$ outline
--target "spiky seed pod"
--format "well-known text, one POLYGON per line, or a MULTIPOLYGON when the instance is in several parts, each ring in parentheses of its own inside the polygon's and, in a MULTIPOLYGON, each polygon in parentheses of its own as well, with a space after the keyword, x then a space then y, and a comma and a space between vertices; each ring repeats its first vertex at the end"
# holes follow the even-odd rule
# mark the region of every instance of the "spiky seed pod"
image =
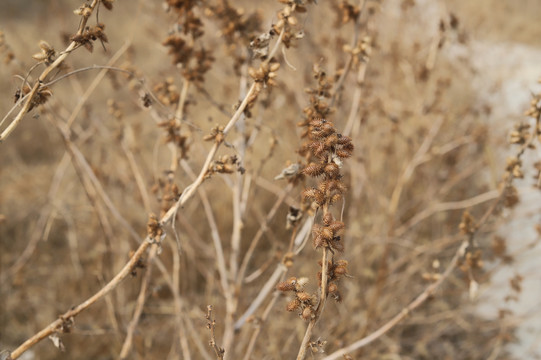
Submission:
POLYGON ((296 294, 298 300, 303 303, 311 303, 312 296, 309 293, 305 292, 300 292, 296 294))
POLYGON ((329 177, 330 178, 337 178, 340 174, 340 169, 338 165, 334 163, 330 163, 326 165, 325 164, 324 171, 325 175, 329 177))
POLYGON ((337 145, 338 141, 338 138, 336 134, 328 134, 330 135, 326 137, 325 141, 325 145, 329 148, 333 148, 337 145))
POLYGON ((354 150, 354 146, 352 142, 350 141, 349 141, 344 144, 341 144, 341 149, 345 150, 346 151, 352 152, 354 150))
POLYGON ((351 157, 352 153, 353 152, 341 149, 336 149, 335 151, 336 155, 340 158, 347 158, 351 157))
POLYGON ((314 156, 319 157, 321 158, 325 151, 327 151, 327 149, 324 143, 323 142, 315 141, 311 143, 310 142, 309 148, 310 146, 311 151, 314 156))
POLYGON ((313 236, 313 245, 315 249, 317 249, 326 245, 326 242, 324 238, 319 234, 315 236, 313 236))
POLYGON ((329 212, 323 216, 323 221, 324 225, 329 226, 333 221, 333 215, 329 212))
POLYGON ((322 205, 324 202, 324 197, 325 199, 323 192, 322 192, 317 189, 313 188, 310 188, 303 191, 303 197, 309 199, 313 199, 318 205, 322 205))
POLYGON ((309 126, 313 127, 317 127, 321 126, 326 123, 327 123, 327 120, 321 118, 317 118, 315 119, 314 119, 309 122, 309 126))
POLYGON ((317 177, 323 174, 325 169, 325 165, 323 164, 315 163, 311 163, 305 167, 302 172, 304 174, 313 177, 317 177))
POLYGON ((277 285, 277 289, 284 292, 289 291, 293 291, 296 289, 297 279, 294 277, 292 277, 287 280, 288 281, 281 282, 277 285))
POLYGON ((342 194, 346 192, 347 191, 347 187, 340 181, 331 181, 330 183, 329 181, 326 191, 331 192, 335 191, 336 192, 340 194, 342 194))
POLYGON ((330 186, 331 182, 335 181, 333 180, 325 179, 327 180, 321 181, 318 185, 318 189, 321 193, 325 194, 327 193, 330 186))
POLYGON ((321 191, 317 190, 319 189, 312 188, 308 188, 304 190, 302 194, 303 196, 303 198, 311 199, 315 199, 317 195, 316 194, 321 191))
POLYGON ((306 307, 302 312, 302 314, 301 315, 304 320, 309 320, 311 319, 313 314, 313 309, 312 311, 311 307, 306 307))
POLYGON ((323 238, 328 241, 333 239, 334 235, 333 231, 328 227, 324 227, 321 231, 320 233, 323 238))
POLYGON ((348 272, 347 271, 346 267, 342 266, 337 266, 334 270, 335 275, 340 276, 344 275, 348 272))
POLYGON ((329 294, 332 294, 337 292, 338 291, 338 287, 337 284, 333 283, 329 283, 328 286, 328 290, 327 290, 329 294))
POLYGON ((326 123, 322 125, 315 127, 311 130, 311 134, 314 139, 319 139, 328 138, 332 136, 335 132, 335 130, 331 123, 326 123))
POLYGON ((334 194, 330 199, 329 204, 333 204, 341 200, 342 199, 342 195, 340 194, 334 194))
POLYGON ((301 302, 296 298, 287 303, 286 310, 290 312, 291 312, 299 308, 301 304, 301 302))
POLYGON ((318 189, 328 196, 333 193, 337 193, 341 194, 346 192, 347 190, 346 186, 345 186, 341 180, 341 176, 336 178, 330 178, 320 183, 320 185, 318 189))
POLYGON ((342 135, 343 134, 337 134, 338 139, 336 144, 344 146, 345 145, 350 146, 348 145, 352 143, 352 139, 350 137, 342 135))
POLYGON ((344 229, 345 225, 343 222, 339 221, 333 221, 329 226, 329 227, 335 234, 339 232, 340 230, 344 229))

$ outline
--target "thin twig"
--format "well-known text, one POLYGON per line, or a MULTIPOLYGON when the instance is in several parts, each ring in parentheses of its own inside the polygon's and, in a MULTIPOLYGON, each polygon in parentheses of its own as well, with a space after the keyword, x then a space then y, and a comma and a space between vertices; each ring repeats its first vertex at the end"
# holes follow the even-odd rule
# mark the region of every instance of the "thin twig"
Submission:
MULTIPOLYGON (((213 214, 211 205, 206 192, 203 188, 199 188, 198 192, 201 199, 209 226, 211 230, 211 235, 216 254, 216 259, 219 275, 220 273, 220 282, 225 295, 229 294, 229 284, 227 280, 228 273, 227 271, 225 257, 220 236, 214 214, 213 214)), ((195 177, 195 175, 185 160, 181 160, 181 165, 189 176, 195 177)))
MULTIPOLYGON (((287 268, 281 261, 273 273, 262 287, 257 296, 239 319, 235 323, 235 330, 239 330, 250 316, 254 313, 268 296, 268 295, 275 287, 281 276, 287 272, 287 268)), ((309 238, 310 230, 313 224, 313 217, 310 217, 305 220, 304 224, 301 226, 296 226, 293 232, 289 245, 288 252, 293 254, 294 256, 298 255, 303 248, 309 238), (297 231, 299 227, 302 229, 297 231)))
POLYGON ((270 210, 267 215, 251 242, 249 247, 245 254, 240 267, 239 273, 237 279, 237 287, 240 287, 244 280, 246 271, 252 256, 261 238, 264 234, 267 229, 268 225, 273 218, 287 196, 293 187, 292 183, 287 186, 282 192, 279 196, 275 203, 270 210))
POLYGON ((421 294, 400 312, 380 328, 369 335, 335 352, 324 358, 324 360, 333 360, 341 358, 349 353, 369 344, 386 333, 418 307, 436 291, 439 287, 447 278, 457 266, 457 261, 462 253, 460 248, 455 254, 448 267, 446 270, 438 280, 426 288, 421 294))
POLYGON ((105 76, 112 66, 124 53, 129 47, 131 43, 125 43, 111 58, 108 62, 106 66, 97 74, 90 85, 86 90, 84 94, 80 97, 75 108, 72 112, 66 123, 69 129, 77 117, 90 96, 94 91, 105 76))
MULTIPOLYGON (((48 325, 23 343, 11 353, 12 360, 16 359, 33 346, 51 334, 59 332, 71 322, 73 318, 96 302, 119 285, 131 272, 147 249, 155 241, 148 237, 141 243, 128 262, 113 279, 92 296, 82 303, 61 315, 58 319, 48 325)), ((193 195, 203 181, 209 166, 222 142, 215 142, 208 154, 199 175, 195 181, 185 189, 180 198, 164 215, 158 223, 162 227, 169 223, 178 211, 193 195)), ((58 66, 69 53, 76 47, 77 43, 73 41, 58 59, 44 71, 29 95, 29 99, 14 121, 10 125, 0 136, 0 140, 5 139, 19 123, 30 107, 31 100, 37 91, 41 82, 45 79, 50 72, 58 66)), ((246 108, 250 99, 256 90, 256 84, 253 83, 234 115, 229 121, 223 131, 224 136, 230 131, 246 108)), ((59 128, 65 139, 69 139, 67 128, 59 128)), ((278 41, 273 50, 275 54, 284 32, 282 31, 278 41)), ((80 33, 86 24, 86 19, 81 24, 80 33)), ((93 9, 99 1, 94 0, 91 5, 93 9)), ((101 188, 98 181, 96 189, 101 188)), ((111 200, 105 195, 104 200, 111 200)), ((116 210, 114 206, 109 210, 116 210)), ((73 151, 72 156, 78 152, 73 151)), ((70 149, 77 150, 74 146, 70 149)))
MULTIPOLYGON (((486 223, 498 208, 505 197, 507 189, 512 183, 515 178, 513 174, 509 173, 507 178, 504 182, 498 197, 486 211, 476 225, 474 230, 457 250, 446 270, 437 281, 430 285, 416 298, 412 302, 385 324, 369 335, 339 350, 324 358, 324 360, 334 360, 340 358, 348 353, 359 349, 371 343, 386 333, 390 330, 406 317, 415 309, 425 302, 441 285, 457 267, 458 261, 464 254, 469 243, 471 243, 473 238, 486 223)), ((521 146, 516 156, 518 160, 521 158, 525 150, 531 146, 536 137, 532 134, 527 142, 521 146)), ((541 115, 536 120, 536 125, 533 131, 536 131, 538 125, 541 121, 541 115)))
MULTIPOLYGON (((79 46, 79 42, 72 41, 66 49, 62 52, 58 58, 43 71, 28 94, 28 97, 23 107, 11 123, 0 135, 0 143, 6 139, 20 123, 26 113, 28 113, 32 105, 32 100, 45 81, 48 75, 60 65, 68 56, 71 52, 79 46)), ((81 35, 86 27, 86 24, 90 15, 87 17, 82 17, 77 33, 77 35, 81 35)), ((91 14, 100 1, 98 0, 93 0, 88 8, 91 14)))
POLYGON ((296 360, 303 360, 305 357, 309 342, 313 332, 313 330, 323 311, 326 301, 327 296, 328 264, 327 255, 328 257, 328 249, 324 247, 322 255, 322 262, 320 294, 319 302, 315 312, 307 327, 306 331, 300 346, 298 354, 296 360))
MULTIPOLYGON (((270 314, 272 309, 276 303, 280 295, 279 291, 275 291, 275 292, 269 303, 265 309, 261 318, 257 320, 257 325, 250 339, 249 344, 245 353, 243 360, 249 360, 253 351, 255 347, 256 342, 260 334, 264 324, 268 318, 270 314)), ((284 273, 279 281, 283 281, 285 277, 285 273, 284 273)))
POLYGON ((406 223, 397 229, 395 233, 395 237, 401 237, 411 228, 425 219, 439 212, 464 209, 473 207, 474 206, 498 198, 499 194, 498 190, 492 190, 478 195, 471 198, 458 201, 440 203, 426 207, 426 208, 415 215, 406 223))
POLYGON ((150 198, 141 172, 138 167, 137 162, 133 153, 129 146, 124 139, 121 142, 121 147, 128 161, 130 168, 132 171, 138 189, 146 212, 149 213, 151 212, 150 198))
POLYGON ((443 123, 444 119, 441 115, 434 122, 423 142, 411 160, 404 169, 398 180, 391 197, 388 209, 388 213, 391 217, 395 215, 404 186, 409 181, 415 170, 419 165, 426 161, 425 156, 430 149, 430 148, 443 123))
MULTIPOLYGON (((344 83, 351 69, 353 62, 354 54, 351 54, 339 78, 336 82, 334 88, 334 92, 331 99, 329 103, 330 107, 334 105, 338 97, 344 86, 344 83)), ((367 0, 360 0, 359 6, 360 12, 355 22, 354 27, 353 38, 351 43, 351 47, 354 48, 356 47, 359 36, 360 29, 361 25, 361 16, 363 15, 365 7, 367 0)))
POLYGON ((179 342, 182 350, 183 359, 191 360, 191 355, 188 343, 187 333, 184 324, 182 317, 182 303, 180 294, 179 283, 179 278, 181 273, 180 264, 180 255, 173 245, 171 245, 173 260, 172 279, 172 289, 174 300, 175 315, 177 319, 178 335, 179 342))
MULTIPOLYGON (((78 69, 74 70, 56 78, 44 84, 44 86, 51 86, 60 81, 64 79, 82 72, 99 69, 103 70, 107 70, 125 73, 131 76, 135 75, 133 72, 123 69, 109 65, 93 65, 91 66, 85 67, 78 69)), ((125 52, 124 46, 128 46, 131 45, 127 43, 112 57, 115 58, 120 51, 125 52)))
POLYGON ((225 351, 224 349, 219 347, 217 344, 215 336, 215 324, 216 324, 215 320, 212 316, 212 305, 208 305, 207 308, 207 313, 206 317, 207 321, 207 327, 210 331, 210 339, 209 344, 213 349, 215 352, 217 359, 221 359, 223 360, 225 351))
POLYGON ((70 139, 70 130, 63 125, 55 121, 55 124, 63 136, 68 150, 74 162, 78 163, 81 168, 86 174, 96 193, 97 193, 111 213, 130 234, 135 241, 139 243, 141 239, 139 235, 127 220, 123 217, 107 194, 85 157, 74 143, 70 139))
POLYGON ((118 286, 118 284, 132 272, 142 255, 146 252, 147 248, 151 245, 151 241, 144 241, 126 264, 113 279, 97 292, 82 303, 70 310, 59 316, 59 319, 56 320, 48 325, 36 334, 27 340, 11 353, 12 360, 14 360, 20 357, 23 353, 42 340, 54 333, 61 332, 62 327, 64 326, 80 313, 85 310, 118 286))
POLYGON ((132 344, 133 336, 142 313, 147 295, 147 290, 149 285, 152 272, 153 260, 157 253, 158 248, 158 244, 153 244, 149 252, 145 274, 143 278, 139 294, 137 300, 135 309, 131 320, 128 326, 126 337, 121 349, 119 356, 120 360, 125 359, 129 356, 129 354, 132 344))

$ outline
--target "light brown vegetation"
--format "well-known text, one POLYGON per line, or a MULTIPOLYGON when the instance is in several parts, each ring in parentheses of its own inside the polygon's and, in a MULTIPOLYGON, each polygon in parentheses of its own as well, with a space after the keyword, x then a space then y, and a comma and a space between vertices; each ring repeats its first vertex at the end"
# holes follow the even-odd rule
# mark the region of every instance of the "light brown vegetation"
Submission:
MULTIPOLYGON (((290 1, 256 2, 244 1, 166 1, 167 12, 157 2, 93 0, 74 10, 70 1, 50 1, 57 22, 31 8, 21 15, 29 32, 22 34, 12 21, 1 29, 0 46, 2 98, 0 204, 0 350, 9 349, 14 360, 30 349, 41 359, 176 359, 228 359, 343 358, 480 359, 509 357, 505 345, 513 340, 515 323, 504 305, 491 318, 481 318, 471 305, 481 286, 489 286, 491 271, 510 262, 513 256, 506 251, 506 240, 495 235, 504 213, 519 203, 515 180, 533 176, 539 188, 540 170, 523 167, 524 158, 539 140, 540 98, 536 95, 526 116, 510 133, 511 158, 501 164, 493 158, 504 142, 491 127, 492 112, 470 84, 476 72, 467 56, 458 64, 446 53, 452 45, 467 49, 473 32, 481 37, 487 24, 478 27, 468 2, 375 1, 290 1)), ((518 297, 522 278, 517 276, 506 292, 518 297)))

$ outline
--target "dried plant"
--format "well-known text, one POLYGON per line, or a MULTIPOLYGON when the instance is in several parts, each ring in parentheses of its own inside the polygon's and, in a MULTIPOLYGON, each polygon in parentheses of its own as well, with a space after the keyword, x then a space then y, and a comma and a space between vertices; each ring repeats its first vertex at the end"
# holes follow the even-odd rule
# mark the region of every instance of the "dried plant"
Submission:
POLYGON ((473 53, 471 15, 468 0, 426 2, 393 0, 336 1, 292 0, 261 2, 219 0, 146 2, 85 1, 74 9, 66 0, 54 0, 41 12, 25 7, 16 23, 3 16, 13 10, 9 2, 0 5, 0 71, 3 115, 0 125, 0 359, 38 358, 281 359, 351 359, 355 358, 476 359, 514 358, 508 345, 518 340, 521 320, 511 309, 526 294, 532 274, 514 272, 501 291, 500 303, 486 295, 499 270, 516 265, 523 254, 538 247, 541 225, 531 223, 538 239, 518 250, 501 230, 522 207, 526 187, 541 188, 541 163, 535 150, 541 140, 541 94, 534 92, 529 108, 508 134, 509 158, 504 160, 502 136, 493 124, 499 115, 485 100, 472 80, 479 74, 475 59, 461 54, 473 53), (496 304, 491 315, 480 315, 477 306, 496 304), (39 30, 41 38, 32 38, 21 28, 39 30))

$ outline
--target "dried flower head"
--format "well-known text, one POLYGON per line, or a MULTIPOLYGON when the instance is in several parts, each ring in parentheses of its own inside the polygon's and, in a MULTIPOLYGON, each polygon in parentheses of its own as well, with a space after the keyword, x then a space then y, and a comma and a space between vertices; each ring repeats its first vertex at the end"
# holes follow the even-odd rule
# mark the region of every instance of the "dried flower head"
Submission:
POLYGON ((78 43, 78 46, 84 46, 89 52, 93 52, 93 42, 97 40, 101 40, 102 46, 109 41, 104 31, 105 27, 104 23, 99 23, 94 26, 87 26, 81 34, 76 34, 71 36, 70 39, 72 41, 78 43))
POLYGON ((290 277, 289 279, 283 282, 281 282, 277 285, 277 289, 284 292, 290 291, 294 291, 296 288, 297 282, 297 278, 295 277, 290 277))
POLYGON ((32 58, 38 61, 38 62, 42 62, 48 65, 54 62, 56 56, 56 52, 53 47, 49 45, 46 41, 42 40, 39 42, 39 46, 42 52, 32 55, 32 58))
POLYGON ((150 240, 154 242, 158 242, 162 239, 161 238, 164 233, 162 226, 160 224, 158 219, 156 215, 151 213, 149 216, 149 219, 147 225, 147 234, 150 240))
POLYGON ((217 143, 221 143, 224 141, 225 137, 223 133, 224 129, 225 128, 221 125, 215 125, 211 130, 210 134, 204 136, 203 139, 205 141, 213 141, 217 143))

